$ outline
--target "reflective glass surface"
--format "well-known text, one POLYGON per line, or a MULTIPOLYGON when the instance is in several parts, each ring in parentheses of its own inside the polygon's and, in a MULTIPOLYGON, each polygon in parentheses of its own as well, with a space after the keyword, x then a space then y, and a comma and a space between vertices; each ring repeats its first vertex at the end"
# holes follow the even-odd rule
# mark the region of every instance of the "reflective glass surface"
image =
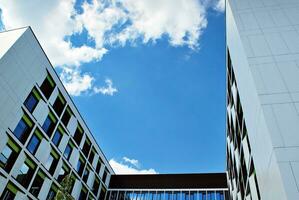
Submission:
POLYGON ((62 135, 58 129, 57 129, 52 139, 52 142, 57 146, 58 146, 62 137, 62 135))
POLYGON ((25 107, 29 110, 27 111, 32 112, 37 104, 38 102, 37 98, 32 94, 34 93, 30 93, 30 94, 26 100, 24 104, 25 104, 25 107))
POLYGON ((33 135, 30 140, 28 144, 27 148, 29 151, 30 152, 33 154, 35 154, 36 151, 40 143, 40 139, 35 135, 33 135))

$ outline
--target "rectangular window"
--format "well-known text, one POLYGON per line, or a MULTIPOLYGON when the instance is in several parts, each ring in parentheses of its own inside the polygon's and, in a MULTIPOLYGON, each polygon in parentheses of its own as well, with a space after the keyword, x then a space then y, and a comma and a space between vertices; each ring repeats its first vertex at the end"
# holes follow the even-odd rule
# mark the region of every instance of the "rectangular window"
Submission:
POLYGON ((106 195, 106 189, 103 187, 102 186, 99 198, 99 200, 104 200, 106 195))
POLYGON ((96 173, 99 174, 101 166, 101 163, 100 158, 99 160, 96 167, 96 173))
POLYGON ((64 108, 66 104, 66 102, 64 98, 60 92, 59 93, 53 105, 53 108, 58 116, 60 116, 61 115, 64 108))
POLYGON ((93 148, 89 156, 89 159, 88 159, 91 165, 92 165, 95 154, 95 149, 93 148))
POLYGON ((73 114, 71 111, 72 110, 68 107, 67 106, 66 110, 63 115, 62 119, 61 119, 64 125, 67 127, 68 123, 70 119, 73 114))
POLYGON ((90 173, 90 168, 88 167, 87 166, 84 172, 83 179, 83 180, 86 184, 87 181, 90 173))
POLYGON ((105 183, 107 177, 108 171, 107 173, 107 169, 106 167, 103 175, 102 181, 105 183))
POLYGON ((69 142, 66 147, 64 152, 64 156, 68 161, 70 157, 73 149, 74 147, 73 143, 70 141, 69 142))
POLYGON ((78 124, 78 126, 75 132, 74 137, 73 137, 77 145, 80 146, 81 141, 83 136, 83 132, 84 133, 82 128, 80 124, 78 124))
POLYGON ((26 141, 30 132, 31 132, 33 126, 33 122, 32 121, 28 116, 24 114, 23 116, 17 125, 14 131, 13 132, 15 136, 19 139, 22 144, 25 144, 26 141))
POLYGON ((93 192, 96 197, 100 186, 100 180, 97 178, 95 178, 93 185, 92 192, 93 192))
POLYGON ((88 153, 89 153, 91 147, 91 143, 89 139, 88 140, 87 136, 82 150, 84 155, 87 157, 88 157, 88 153))
POLYGON ((59 160, 59 155, 53 150, 52 150, 49 156, 45 165, 45 167, 49 172, 52 176, 54 173, 59 160))
POLYGON ((58 187, 56 185, 52 184, 51 188, 47 196, 46 200, 54 200, 57 192, 58 191, 58 187))
POLYGON ((84 158, 81 156, 80 155, 77 165, 76 170, 80 177, 82 176, 83 171, 85 163, 84 158))
POLYGON ((51 95, 55 87, 55 83, 52 77, 48 74, 44 81, 40 87, 41 90, 46 98, 47 98, 48 100, 51 95))
POLYGON ((54 137, 53 135, 52 141, 55 145, 56 146, 58 147, 62 138, 62 137, 65 132, 60 125, 59 125, 55 132, 54 137))
POLYGON ((52 114, 54 113, 49 112, 49 114, 44 122, 42 126, 42 128, 46 134, 47 134, 50 138, 55 127, 57 121, 54 115, 52 114))
POLYGON ((16 186, 10 182, 9 182, 3 192, 0 198, 2 200, 11 200, 15 199, 16 193, 17 195, 18 190, 16 186))
POLYGON ((36 107, 38 103, 41 98, 41 97, 37 90, 35 89, 37 88, 33 88, 33 89, 26 99, 24 103, 25 107, 27 108, 30 113, 32 113, 35 108, 36 107))
POLYGON ((69 191, 68 191, 71 195, 72 189, 73 191, 74 185, 75 183, 77 178, 76 177, 74 173, 73 172, 70 178, 70 184, 69 191))
POLYGON ((5 147, 3 149, 0 155, 0 167, 4 169, 7 173, 9 173, 13 166, 18 156, 20 151, 20 147, 16 144, 9 138, 7 143, 5 147))
POLYGON ((28 158, 26 158, 26 159, 19 171, 16 180, 25 188, 27 188, 30 182, 33 177, 33 175, 35 171, 36 165, 33 161, 28 158))
POLYGON ((44 173, 40 170, 40 172, 39 170, 34 180, 30 189, 30 193, 37 198, 38 196, 44 181, 45 177, 46 177, 44 173))
POLYGON ((82 187, 79 198, 78 200, 86 200, 87 198, 87 189, 84 187, 82 187))
POLYGON ((43 137, 42 136, 41 132, 37 129, 36 129, 34 134, 32 136, 27 146, 28 151, 31 153, 33 154, 31 155, 35 155, 35 154, 40 144, 43 137))
POLYGON ((60 184, 62 181, 66 176, 67 175, 68 175, 70 170, 65 163, 64 163, 59 173, 57 180, 60 184))

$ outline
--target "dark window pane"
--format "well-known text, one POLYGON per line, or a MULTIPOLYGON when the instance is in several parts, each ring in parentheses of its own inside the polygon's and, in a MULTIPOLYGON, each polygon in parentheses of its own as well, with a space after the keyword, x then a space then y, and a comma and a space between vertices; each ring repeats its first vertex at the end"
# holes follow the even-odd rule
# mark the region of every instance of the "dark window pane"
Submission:
POLYGON ((87 190, 83 188, 80 193, 79 200, 86 200, 87 198, 87 190))
POLYGON ((85 156, 88 157, 88 154, 91 147, 91 142, 87 139, 86 139, 82 150, 85 156))
POLYGON ((99 200, 104 200, 106 195, 106 189, 103 187, 102 187, 99 198, 99 200))
POLYGON ((76 130, 74 135, 74 139, 77 145, 79 146, 81 142, 83 134, 83 132, 82 128, 78 126, 76 130))
POLYGON ((96 172, 98 175, 101 167, 101 163, 100 160, 99 160, 96 167, 96 172))
POLYGON ((91 165, 93 163, 94 155, 95 157, 95 152, 93 151, 92 150, 89 156, 89 161, 91 165))
POLYGON ((58 130, 60 129, 57 129, 53 137, 52 141, 58 148, 59 143, 60 143, 62 137, 62 133, 58 130))
POLYGON ((22 167, 21 168, 18 173, 17 178, 16 178, 19 183, 26 188, 27 188, 33 176, 34 172, 35 166, 34 166, 32 161, 27 162, 23 163, 22 167))
POLYGON ((68 160, 70 156, 72 151, 72 146, 71 148, 70 144, 67 144, 67 145, 64 152, 64 157, 68 160))
POLYGON ((54 200, 54 199, 56 195, 56 193, 54 189, 52 188, 51 188, 47 196, 46 200, 54 200))
POLYGON ((46 134, 47 134, 50 138, 55 127, 55 121, 53 117, 50 116, 53 114, 49 114, 46 119, 43 125, 42 124, 42 128, 46 134))
POLYGON ((105 183, 107 176, 107 171, 105 169, 103 176, 102 181, 103 179, 104 184, 105 183))
POLYGON ((98 191, 100 186, 100 181, 97 179, 94 180, 93 189, 92 190, 95 196, 97 196, 98 191))
POLYGON ((79 158, 77 165, 76 170, 80 176, 82 175, 85 163, 79 158))
POLYGON ((33 182, 31 187, 30 192, 33 196, 38 197, 40 190, 44 181, 44 177, 43 179, 42 174, 38 174, 41 172, 39 172, 36 176, 33 182))
POLYGON ((31 92, 27 98, 24 103, 25 107, 29 110, 28 111, 32 113, 32 112, 35 108, 38 103, 38 100, 36 96, 31 92))
POLYGON ((52 176, 54 174, 57 164, 59 160, 59 157, 58 156, 54 156, 54 155, 52 152, 49 156, 45 165, 45 167, 49 172, 52 176))
POLYGON ((84 182, 87 182, 90 170, 87 168, 86 168, 84 172, 83 179, 84 182))
POLYGON ((65 101, 62 96, 63 95, 59 94, 56 99, 53 105, 53 108, 58 116, 60 116, 63 110, 65 105, 65 101))
MULTIPOLYGON (((24 119, 25 118, 22 118, 17 125, 14 131, 13 132, 16 137, 24 144, 26 141, 31 130, 31 127, 26 122, 24 119)), ((32 122, 28 121, 31 125, 32 126, 32 122)), ((26 117, 27 119, 29 118, 27 117, 26 117)))
POLYGON ((67 107, 67 109, 65 111, 61 120, 62 120, 63 124, 67 127, 67 126, 72 114, 69 107, 67 107))
POLYGON ((0 198, 2 200, 11 200, 15 199, 15 195, 16 196, 13 190, 17 190, 15 186, 9 182, 7 186, 4 190, 0 198))
POLYGON ((34 155, 39 145, 41 140, 35 135, 33 135, 30 140, 27 146, 27 148, 29 151, 30 152, 34 155))
POLYGON ((60 184, 64 178, 65 178, 68 173, 69 169, 68 171, 67 167, 63 166, 60 171, 57 179, 57 180, 60 184))
POLYGON ((47 99, 50 97, 55 87, 55 84, 52 78, 48 75, 45 79, 41 86, 40 87, 41 90, 47 99))

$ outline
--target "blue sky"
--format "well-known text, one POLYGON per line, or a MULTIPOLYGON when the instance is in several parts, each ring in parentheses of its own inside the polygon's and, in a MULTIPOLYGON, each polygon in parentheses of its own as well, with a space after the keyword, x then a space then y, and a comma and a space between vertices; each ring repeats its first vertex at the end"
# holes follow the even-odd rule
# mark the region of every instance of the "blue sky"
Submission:
MULTIPOLYGON (((92 10, 96 3, 87 2, 86 7, 82 7, 84 1, 75 4, 63 5, 64 10, 78 13, 70 18, 79 18, 75 22, 68 19, 67 24, 72 23, 72 31, 62 29, 53 40, 63 36, 63 41, 72 46, 60 46, 65 49, 65 56, 53 53, 56 47, 45 43, 45 49, 50 55, 50 59, 56 68, 85 120, 113 167, 119 168, 123 171, 136 172, 181 173, 225 171, 225 55, 224 16, 222 11, 215 9, 216 1, 205 1, 205 3, 193 0, 188 0, 193 8, 198 3, 198 9, 194 11, 195 16, 201 16, 195 20, 194 16, 186 17, 186 13, 178 14, 177 22, 170 26, 166 17, 165 24, 156 20, 158 29, 153 26, 152 21, 143 21, 145 25, 150 24, 149 28, 145 26, 140 27, 140 23, 134 18, 133 14, 127 17, 118 10, 124 6, 127 13, 140 12, 145 15, 148 10, 148 2, 137 7, 128 0, 126 4, 113 6, 104 4, 96 9, 94 16, 84 16, 101 19, 106 17, 105 13, 111 10, 118 14, 101 24, 93 23, 84 20, 81 14, 88 9, 92 10), (95 27, 103 27, 108 29, 100 35, 95 27), (78 25, 78 21, 82 22, 80 31, 76 31, 73 27, 78 25), (123 30, 129 30, 130 35, 126 34, 123 30), (76 54, 74 50, 79 50, 80 55, 76 54), (113 23, 109 28, 107 21, 113 23), (185 20, 180 26, 180 20, 185 20), (132 4, 135 10, 131 11, 132 4)), ((26 12, 28 5, 14 7, 9 4, 0 6, 3 11, 2 22, 6 29, 26 23, 37 25, 42 21, 34 21, 34 16, 26 12), (21 19, 25 14, 27 18, 13 24, 9 23, 14 19, 21 19), (5 14, 16 8, 15 15, 5 14)), ((37 27, 37 37, 41 36, 41 44, 48 35, 37 27)), ((50 7, 57 8, 50 3, 45 9, 50 7)), ((172 12, 165 11, 165 15, 172 12)), ((163 13, 163 9, 158 10, 163 13)))

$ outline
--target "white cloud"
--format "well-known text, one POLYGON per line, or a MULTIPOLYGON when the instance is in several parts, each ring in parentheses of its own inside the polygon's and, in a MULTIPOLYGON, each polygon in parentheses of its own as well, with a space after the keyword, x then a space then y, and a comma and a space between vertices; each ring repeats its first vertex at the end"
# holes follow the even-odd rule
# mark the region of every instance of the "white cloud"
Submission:
POLYGON ((225 8, 225 0, 218 0, 218 1, 214 7, 215 10, 220 12, 224 12, 225 8))
POLYGON ((88 74, 81 74, 78 70, 74 70, 71 68, 66 68, 66 67, 62 69, 62 74, 61 72, 60 77, 65 87, 69 93, 70 95, 77 96, 81 95, 81 93, 88 91, 92 88, 92 83, 94 80, 94 78, 88 74))
POLYGON ((90 3, 84 1, 82 8, 82 12, 78 13, 74 8, 75 0, 58 0, 44 1, 34 0, 26 1, 16 0, 14 1, 0 1, 0 7, 2 11, 2 21, 6 29, 10 29, 30 25, 37 36, 40 42, 52 63, 56 67, 67 68, 62 75, 64 83, 69 92, 74 95, 79 95, 86 91, 99 91, 98 93, 111 95, 118 90, 111 87, 110 90, 105 90, 101 87, 94 86, 94 77, 90 74, 83 74, 80 68, 82 64, 101 60, 108 50, 116 45, 135 44, 135 42, 140 40, 144 43, 155 42, 165 36, 167 36, 169 43, 174 46, 181 46, 186 45, 195 50, 199 45, 199 40, 203 30, 207 26, 206 9, 199 0, 154 0, 113 0, 109 1, 103 0, 94 0, 90 3), (68 38, 73 35, 82 33, 85 28, 89 38, 95 42, 95 46, 89 46, 86 43, 80 46, 75 46, 68 38), (71 68, 72 72, 67 71, 71 68))
MULTIPOLYGON (((136 166, 131 166, 126 164, 122 162, 119 162, 114 159, 111 159, 109 162, 109 163, 117 175, 118 174, 157 174, 158 172, 151 168, 149 169, 141 169, 134 167, 136 166)), ((124 160, 125 156, 123 159, 124 160)))
POLYGON ((140 167, 139 162, 139 161, 135 159, 131 159, 127 157, 123 157, 123 159, 124 161, 133 165, 138 168, 140 167))
POLYGON ((115 93, 119 91, 114 87, 113 88, 113 83, 111 79, 106 78, 105 83, 108 85, 104 87, 94 87, 93 90, 96 94, 99 93, 103 94, 104 95, 108 95, 113 96, 114 94, 115 93))
POLYGON ((144 43, 151 41, 155 41, 165 35, 169 36, 169 41, 171 45, 176 46, 187 45, 192 48, 198 46, 198 41, 202 31, 206 27, 207 23, 205 16, 205 10, 198 0, 175 0, 175 4, 173 0, 142 0, 138 1, 132 0, 120 0, 122 6, 127 12, 127 19, 130 23, 130 25, 126 27, 113 37, 111 38, 123 44, 129 41, 133 41, 139 38, 142 38, 144 43))

